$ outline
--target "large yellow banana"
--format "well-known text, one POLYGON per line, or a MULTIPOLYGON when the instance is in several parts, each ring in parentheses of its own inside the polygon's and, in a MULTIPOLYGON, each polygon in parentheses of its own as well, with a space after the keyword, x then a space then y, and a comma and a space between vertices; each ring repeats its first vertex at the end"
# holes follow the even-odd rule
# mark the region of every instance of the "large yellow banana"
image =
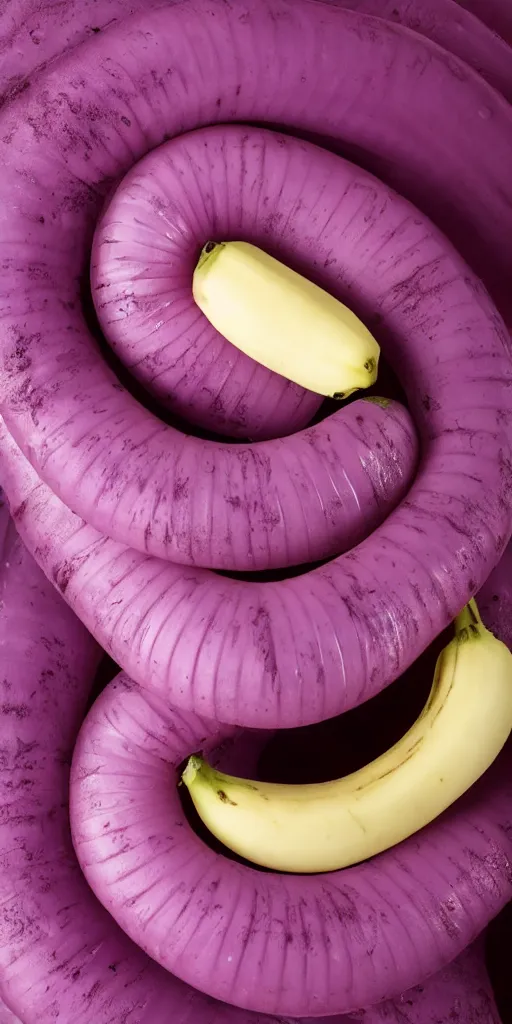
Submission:
POLYGON ((455 636, 438 657, 430 696, 419 718, 395 746, 357 772, 333 782, 298 786, 261 783, 228 776, 216 771, 196 755, 190 758, 183 776, 198 813, 210 831, 229 848, 252 862, 277 870, 306 873, 336 870, 366 859, 398 843, 434 819, 468 789, 489 767, 507 740, 512 728, 512 656, 508 649, 484 627, 473 600, 455 621, 455 636))
POLYGON ((342 303, 316 285, 252 244, 237 241, 205 244, 193 276, 193 295, 196 303, 215 328, 232 344, 265 366, 311 391, 341 399, 357 390, 371 386, 376 381, 380 349, 372 335, 355 314, 342 303))

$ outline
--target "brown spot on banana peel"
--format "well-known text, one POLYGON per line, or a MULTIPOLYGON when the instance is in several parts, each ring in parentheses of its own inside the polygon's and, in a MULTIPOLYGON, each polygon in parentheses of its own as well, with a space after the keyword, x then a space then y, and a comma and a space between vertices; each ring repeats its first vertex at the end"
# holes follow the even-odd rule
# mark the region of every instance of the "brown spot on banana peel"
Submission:
POLYGON ((359 792, 372 785, 379 782, 384 778, 394 773, 412 758, 421 744, 422 744, 425 737, 421 736, 413 745, 409 750, 406 756, 403 757, 401 761, 377 777, 357 787, 355 791, 359 792))
MULTIPOLYGON (((451 680, 444 696, 431 720, 431 727, 443 709, 448 698, 453 688, 457 668, 458 654, 458 649, 461 644, 466 642, 470 639, 475 639, 471 631, 480 636, 480 630, 473 626, 471 626, 464 630, 457 636, 457 647, 451 680)), ((435 699, 435 685, 434 685, 425 707, 424 712, 428 711, 435 699)), ((440 673, 442 665, 442 660, 445 653, 444 650, 440 655, 438 664, 440 673)), ((436 672, 436 679, 437 681, 438 672, 436 672)))
POLYGON ((460 643, 464 643, 471 639, 473 640, 480 635, 480 630, 478 626, 471 623, 463 628, 458 635, 458 639, 460 643))
POLYGON ((364 825, 357 817, 353 812, 352 810, 348 809, 348 812, 350 816, 363 833, 367 833, 367 829, 364 825))
MULTIPOLYGON (((443 669, 443 662, 447 655, 446 649, 440 653, 437 663, 432 687, 426 703, 420 717, 424 717, 429 711, 437 697, 437 686, 439 677, 443 669)), ((458 648, 455 657, 455 662, 453 668, 452 677, 446 693, 435 714, 432 719, 432 724, 444 706, 447 698, 453 687, 457 664, 458 654, 458 648)), ((457 645, 459 642, 459 637, 457 637, 457 645)))
POLYGON ((217 794, 222 803, 226 803, 232 806, 237 806, 236 802, 232 801, 227 795, 225 791, 221 789, 217 790, 217 794))

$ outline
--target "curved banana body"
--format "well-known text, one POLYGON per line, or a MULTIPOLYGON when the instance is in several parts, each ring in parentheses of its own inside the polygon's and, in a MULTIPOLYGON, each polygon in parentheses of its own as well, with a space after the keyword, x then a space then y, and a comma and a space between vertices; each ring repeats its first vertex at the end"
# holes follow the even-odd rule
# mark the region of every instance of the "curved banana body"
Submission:
POLYGON ((431 694, 420 716, 401 740, 376 760, 352 774, 334 782, 297 786, 262 783, 236 778, 215 771, 198 756, 191 757, 182 778, 205 825, 224 845, 252 862, 281 871, 307 873, 336 870, 371 857, 406 838, 430 822, 455 801, 486 771, 505 743, 512 729, 512 653, 483 626, 473 600, 455 621, 456 635, 438 657, 431 694))
POLYGON ((238 241, 216 243, 210 242, 204 247, 193 276, 193 294, 195 302, 215 328, 232 344, 268 368, 304 387, 320 394, 342 399, 357 390, 369 387, 376 381, 380 349, 372 335, 355 314, 342 303, 316 285, 252 244, 238 241))

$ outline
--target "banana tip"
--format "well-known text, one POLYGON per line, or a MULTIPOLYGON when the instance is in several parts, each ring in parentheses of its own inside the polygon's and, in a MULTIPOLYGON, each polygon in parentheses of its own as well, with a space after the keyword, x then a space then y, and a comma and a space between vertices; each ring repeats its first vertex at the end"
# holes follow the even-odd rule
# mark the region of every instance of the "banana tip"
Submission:
POLYGON ((483 632, 485 628, 481 619, 475 599, 473 598, 464 607, 455 619, 455 632, 458 637, 463 634, 474 635, 479 632, 483 632))
POLYGON ((208 240, 203 247, 199 256, 197 264, 195 269, 194 276, 208 263, 210 269, 213 261, 220 253, 225 246, 225 242, 217 242, 212 240, 208 240))

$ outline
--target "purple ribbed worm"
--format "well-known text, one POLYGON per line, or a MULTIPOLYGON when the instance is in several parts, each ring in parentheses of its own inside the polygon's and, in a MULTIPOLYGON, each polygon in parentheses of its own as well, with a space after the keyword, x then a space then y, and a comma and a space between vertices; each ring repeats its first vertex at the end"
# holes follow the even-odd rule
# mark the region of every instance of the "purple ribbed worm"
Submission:
MULTIPOLYGON (((67 802, 69 761, 85 706, 98 654, 96 646, 41 574, 17 538, 3 504, 0 509, 2 611, 0 621, 4 671, 0 724, 2 759, 0 840, 3 853, 0 887, 3 911, 0 923, 0 993, 25 1024, 75 1020, 80 1024, 136 1024, 176 1024, 237 1024, 238 1012, 191 991, 156 966, 131 944, 97 902, 82 877, 71 846, 67 802)), ((460 892, 470 908, 464 928, 498 897, 498 889, 488 898, 499 873, 499 855, 494 832, 488 833, 492 846, 481 864, 475 847, 470 875, 466 877, 461 865, 460 892), (479 879, 480 889, 471 891, 471 882, 479 879)), ((467 956, 459 964, 424 984, 424 992, 412 991, 397 999, 397 1007, 418 1006, 418 1013, 409 1012, 413 1024, 431 1024, 428 1008, 448 1007, 452 982, 460 976, 467 956)), ((253 770, 262 738, 242 735, 242 745, 219 747, 216 760, 229 770, 253 770)), ((446 929, 453 913, 453 927, 461 921, 461 910, 448 907, 444 921, 446 929)), ((242 1012, 243 1024, 257 1024, 258 1019, 242 1012)), ((373 1010, 362 1017, 373 1023, 381 1011, 373 1010)), ((491 816, 499 793, 499 785, 490 800, 491 816)), ((393 1020, 393 1007, 386 1003, 387 1019, 393 1020)), ((490 815, 484 815, 479 826, 485 828, 490 815)), ((464 998, 471 1004, 466 980, 464 998)))
MULTIPOLYGON (((428 38, 463 60, 477 71, 509 100, 511 87, 510 52, 505 40, 512 41, 512 22, 509 0, 418 0, 323 0, 337 6, 346 7, 402 24, 428 38)), ((5 5, 0 11, 0 94, 15 95, 29 75, 45 66, 49 60, 130 14, 161 6, 161 0, 107 0, 89 0, 86 5, 79 0, 68 0, 63 7, 61 0, 17 0, 15 5, 5 5)))
MULTIPOLYGON (((474 104, 473 112, 485 123, 482 126, 478 121, 471 121, 471 141, 474 143, 475 151, 464 159, 464 146, 460 146, 462 173, 454 175, 457 178, 457 187, 444 175, 442 154, 436 153, 431 162, 428 145, 422 156, 422 163, 430 166, 415 168, 411 150, 407 151, 406 140, 399 140, 403 148, 396 159, 392 153, 384 153, 378 139, 357 137, 345 140, 349 144, 344 147, 383 178, 396 185, 428 211, 458 244, 464 255, 480 272, 499 300, 502 298, 502 311, 506 314, 506 280, 510 271, 506 266, 507 252, 505 239, 509 236, 510 214, 507 213, 507 179, 505 178, 508 156, 506 155, 506 131, 509 130, 509 116, 493 93, 485 88, 457 60, 450 62, 450 75, 454 76, 446 94, 455 98, 458 89, 461 97, 463 92, 474 104), (480 174, 482 182, 489 167, 489 152, 493 152, 492 142, 486 140, 499 138, 500 132, 503 134, 499 146, 503 163, 494 178, 491 174, 486 203, 474 208, 468 203, 466 189, 473 188, 465 169, 470 166, 474 169, 477 181, 480 174), (464 86, 456 86, 455 81, 465 78, 464 86), (503 261, 503 269, 497 269, 500 260, 503 261), (492 121, 492 125, 486 127, 485 122, 492 121), (375 151, 369 152, 376 143, 375 151)), ((119 583, 122 583, 123 572, 116 576, 117 592, 107 607, 102 603, 105 595, 95 590, 100 572, 108 565, 108 573, 119 572, 119 568, 132 574, 133 589, 129 588, 128 599, 138 587, 145 586, 152 571, 161 572, 160 582, 163 585, 182 577, 166 577, 166 568, 155 559, 141 559, 136 553, 106 539, 72 515, 38 480, 35 474, 31 474, 29 468, 24 466, 12 443, 6 435, 3 457, 11 460, 9 490, 15 502, 19 496, 19 501, 16 503, 21 531, 24 531, 39 560, 50 577, 58 584, 105 642, 110 643, 110 649, 122 654, 121 660, 126 668, 131 660, 135 666, 135 673, 144 676, 140 651, 127 652, 134 641, 142 646, 147 640, 148 617, 152 614, 150 603, 143 616, 130 626, 130 617, 134 607, 125 598, 121 603, 122 612, 119 613, 119 583), (73 580, 77 569, 81 567, 87 580, 83 595, 79 594, 83 576, 73 580), (60 540, 71 550, 71 558, 64 557, 59 551, 60 540), (108 610, 107 634, 103 625, 99 626, 104 611, 108 610), (115 623, 111 638, 108 637, 108 629, 115 623), (51 528, 48 534, 45 532, 49 525, 51 528), (114 617, 117 607, 117 623, 114 617), (78 550, 79 558, 74 561, 78 550)), ((80 899, 72 909, 79 919, 85 933, 89 925, 93 939, 100 935, 101 951, 108 957, 119 952, 120 962, 114 960, 108 966, 108 974, 97 947, 89 944, 89 938, 86 936, 82 949, 69 961, 67 943, 60 946, 61 959, 55 972, 69 992, 74 991, 76 1000, 85 992, 89 1004, 81 1008, 82 1018, 76 1012, 76 1005, 73 1004, 72 1017, 89 1024, 90 1012, 98 1024, 105 1022, 119 1024, 119 1014, 124 1013, 123 1021, 130 1022, 140 1018, 142 1004, 148 1016, 148 1024, 168 1024, 169 1011, 173 1021, 187 1020, 187 1024, 211 1024, 241 1018, 235 1011, 219 1006, 190 992, 151 963, 124 938, 92 898, 89 890, 82 883, 68 840, 62 840, 67 811, 64 803, 60 805, 56 815, 51 814, 52 823, 50 827, 44 817, 44 837, 51 842, 55 834, 63 846, 65 869, 62 896, 67 895, 66 880, 81 880, 77 888, 80 899), (100 984, 98 989, 98 979, 91 969, 103 964, 103 974, 100 974, 100 984), (101 989, 101 980, 107 975, 111 987, 101 989), (142 1001, 137 1006, 130 1006, 129 999, 142 1001), (108 1003, 109 993, 112 993, 114 1008, 108 1003), (70 868, 67 877, 65 871, 70 868), (62 959, 65 951, 66 959, 62 959)), ((142 5, 121 0, 109 0, 108 7, 92 1, 78 6, 70 2, 63 10, 62 5, 49 5, 48 11, 41 12, 41 5, 28 2, 17 3, 15 14, 7 7, 0 13, 0 35, 11 41, 11 51, 6 55, 2 53, 2 84, 6 84, 7 88, 26 92, 25 100, 21 100, 18 109, 27 111, 26 102, 30 93, 39 88, 36 79, 31 87, 23 76, 30 73, 37 57, 41 65, 71 44, 79 44, 90 34, 97 36, 98 29, 108 21, 138 9, 142 5), (23 34, 29 35, 34 48, 24 48, 17 45, 23 34)), ((454 15, 454 5, 448 0, 445 3, 437 3, 434 12, 431 4, 428 12, 424 4, 393 5, 393 11, 378 10, 389 14, 390 17, 401 19, 413 28, 431 36, 435 42, 443 44, 482 72, 487 79, 507 96, 509 77, 503 59, 506 57, 506 50, 498 39, 485 32, 484 27, 473 19, 465 17, 464 11, 461 10, 459 23, 454 15), (460 26, 459 43, 457 43, 457 28, 460 26)), ((436 78, 432 67, 437 68, 437 73, 443 75, 448 67, 447 54, 443 58, 428 43, 414 43, 414 36, 395 28, 380 31, 374 19, 345 19, 342 25, 353 35, 356 27, 360 36, 360 43, 367 46, 371 42, 371 33, 382 31, 391 56, 395 44, 405 61, 418 60, 420 65, 422 60, 426 69, 422 72, 432 84, 436 78)), ((22 999, 25 1003, 21 1008, 26 1009, 26 993, 22 996, 26 968, 32 965, 31 957, 34 956, 34 948, 22 945, 31 938, 30 930, 39 916, 42 921, 49 920, 47 937, 52 939, 59 927, 56 921, 67 923, 69 908, 62 907, 62 914, 57 914, 55 920, 50 916, 46 920, 43 914, 38 913, 38 907, 45 906, 43 895, 39 891, 36 896, 25 890, 24 918, 18 916, 16 922, 25 924, 25 938, 20 939, 17 933, 14 940, 20 944, 12 948, 20 955, 15 969, 11 964, 9 973, 9 993, 16 999, 22 999)), ((260 431, 262 422, 265 431, 265 405, 254 408, 255 391, 246 390, 246 404, 243 414, 242 428, 251 426, 255 435, 260 431)), ((276 44, 279 42, 279 32, 282 39, 285 29, 289 30, 290 24, 285 24, 285 17, 291 19, 292 31, 295 24, 300 30, 307 6, 297 3, 294 14, 289 8, 283 9, 283 5, 271 5, 272 8, 278 7, 283 15, 283 24, 271 32, 276 32, 276 44)), ((312 129, 323 132, 326 125, 331 135, 331 145, 339 147, 339 123, 323 110, 312 129)), ((85 706, 85 692, 80 690, 80 695, 72 694, 69 686, 65 690, 66 701, 69 699, 68 706, 62 701, 62 712, 67 708, 76 729, 80 715, 76 708, 85 706)), ((481 3, 479 9, 490 21, 501 16, 501 22, 494 20, 494 25, 505 24, 506 10, 503 0, 487 0, 485 8, 481 3)), ((212 404, 209 408, 206 402, 202 411, 189 407, 192 417, 201 422, 201 416, 211 416, 210 424, 222 429, 222 422, 215 418, 220 409, 212 390, 212 404)), ((486 885, 493 886, 493 872, 499 872, 499 859, 491 865, 487 874, 487 869, 481 868, 484 880, 481 891, 472 891, 476 903, 479 898, 485 904, 487 894, 486 885)), ((289 410, 276 406, 276 434, 301 424, 300 419, 287 418, 289 410)), ((48 688, 43 688, 38 696, 43 703, 34 705, 34 712, 40 711, 39 725, 45 712, 49 728, 48 744, 54 736, 49 724, 48 688)), ((260 373, 259 383, 267 379, 273 394, 279 394, 278 388, 283 387, 283 395, 293 404, 292 390, 274 378, 260 373)), ((36 802, 35 821, 46 811, 43 796, 47 799, 47 790, 31 789, 36 802), (43 794, 37 804, 38 794, 43 794)), ((62 214, 62 229, 72 235, 72 221, 75 213, 80 221, 80 211, 68 208, 62 214)), ((35 262, 32 266, 28 262, 25 270, 30 269, 31 287, 36 287, 38 274, 45 272, 44 260, 35 262)), ((322 33, 314 29, 305 45, 306 33, 301 34, 301 45, 307 54, 312 52, 312 42, 320 42, 322 33)), ((152 669, 155 678, 161 682, 169 666, 166 664, 162 637, 162 656, 155 669, 152 669)), ((303 399, 297 394, 297 400, 301 403, 296 407, 298 417, 314 405, 312 397, 307 395, 303 399)), ((26 760, 17 764, 21 789, 26 791, 28 763, 26 760)), ((56 599, 40 578, 38 584, 45 596, 47 612, 52 607, 56 599)), ((40 1001, 30 1003, 30 1013, 38 1020, 45 1020, 40 1001)), ((239 721, 240 711, 232 701, 232 693, 225 705, 229 705, 228 717, 239 721)), ((317 693, 315 710, 307 712, 314 717, 323 716, 327 705, 326 700, 321 712, 321 697, 317 693)), ((335 22, 330 15, 323 14, 325 33, 330 28, 333 32, 342 22, 335 22)), ((11 209, 2 208, 1 227, 14 223, 11 209)), ((277 720, 284 725, 286 721, 295 721, 296 709, 286 711, 281 719, 281 713, 277 714, 277 720)), ((474 917, 482 920, 492 910, 489 903, 482 917, 481 909, 468 911, 468 919, 474 917)), ((60 767, 56 769, 56 777, 61 787, 66 777, 66 768, 59 761, 60 767)), ((471 904, 466 878, 461 878, 463 897, 468 899, 468 906, 471 904)), ((4 232, 2 242, 5 254, 14 239, 4 232)), ((362 1018, 373 1022, 380 1019, 378 1010, 369 1012, 362 1018)), ((234 405, 228 409, 234 431, 236 433, 236 407, 234 405)), ((471 879, 478 882, 480 869, 473 864, 469 873, 471 879)), ((196 574, 202 580, 208 577, 189 570, 188 581, 194 586, 196 574)), ((490 607, 495 612, 504 606, 505 597, 500 597, 500 602, 494 601, 490 607)), ((416 1024, 430 1024, 429 1018, 411 1015, 416 1024)), ((386 87, 386 99, 392 99, 392 81, 390 77, 386 87)), ((256 720, 270 722, 266 707, 260 717, 256 711, 256 720)), ((392 1020, 394 1010, 388 1003, 385 1007, 386 1019, 392 1020)), ((54 1020, 55 1008, 45 1009, 47 1021, 54 1020)), ((410 120, 411 137, 419 127, 414 117, 410 120)), ((467 550, 462 543, 458 554, 463 563, 467 550)), ((489 544, 487 550, 489 568, 499 554, 489 555, 489 544)), ((296 126, 298 133, 309 131, 310 124, 296 126)), ((490 600, 496 598, 497 585, 491 584, 490 600)), ((348 130, 357 134, 357 126, 352 122, 347 123, 348 130)), ((7 821, 7 828, 17 827, 14 816, 7 821)), ((505 850, 493 837, 493 850, 505 850)), ((49 946, 42 945, 39 948, 43 956, 50 951, 49 946)), ((36 162, 31 166, 31 171, 41 171, 41 165, 36 162)), ((508 587, 507 579, 498 593, 504 595, 508 587)), ((390 76, 398 71, 391 62, 388 70, 390 76)), ((450 142, 455 140, 455 128, 450 126, 450 142)), ((319 107, 327 93, 319 90, 319 107)), ((481 570, 481 577, 471 578, 476 585, 483 578, 484 569, 481 570)), ((450 907, 442 925, 446 926, 451 916, 450 907)), ((223 4, 217 4, 217 15, 227 8, 223 4)), ((27 234, 24 241, 31 245, 34 235, 27 234)), ((467 0, 467 6, 478 7, 476 0, 467 0)), ((201 670, 196 664, 193 671, 198 673, 197 679, 201 680, 201 670)), ((266 617, 256 616, 258 629, 266 617)), ((52 991, 59 993, 58 983, 52 981, 52 991)), ((145 0, 144 9, 149 12, 152 3, 145 0)), ((504 543, 504 538, 496 528, 497 539, 504 543)), ((28 395, 22 391, 20 398, 22 405, 28 395)), ((7 940, 7 951, 13 939, 12 932, 7 940)), ((94 199, 97 210, 103 196, 94 199)), ((73 135, 67 132, 72 152, 73 135)), ((428 406, 432 398, 428 393, 424 397, 428 406)), ((510 816, 502 829, 510 829, 510 816)), ((41 843, 38 843, 36 854, 41 857, 41 843)), ((249 1017, 245 1012, 241 1015, 245 1024, 249 1017)), ((32 404, 32 414, 37 417, 37 408, 32 404)), ((226 373, 226 365, 219 366, 220 372, 226 373)), ((72 67, 72 57, 63 76, 72 67)), ((447 1013, 447 1003, 442 1003, 443 1013, 447 1013)), ((67 1008, 63 1020, 70 1021, 67 1008)), ((496 890, 500 899, 503 897, 503 890, 496 890)), ((371 11, 368 1, 364 5, 366 11, 371 11)), ((137 36, 136 28, 130 37, 134 40, 137 36)), ((261 9, 271 10, 266 4, 261 4, 261 9)), ((37 126, 28 122, 35 134, 37 126)), ((291 605, 296 621, 296 605, 291 605)), ((12 741, 15 735, 11 732, 6 733, 12 741)), ((4 922, 4 928, 9 928, 11 921, 4 922)), ((488 514, 483 509, 482 523, 488 514)), ((217 111, 210 120, 218 120, 217 111)), ((66 131, 74 126, 69 124, 62 130, 66 131)), ((10 806, 10 794, 4 806, 10 806)), ((33 855, 33 851, 27 848, 27 856, 33 855)), ((20 358, 15 346, 15 360, 20 358)), ((400 665, 407 664, 407 654, 400 665)), ((34 837, 38 835, 38 827, 34 828, 34 837)), ((269 74, 269 96, 272 84, 269 74)), ((429 417, 424 417, 424 423, 430 423, 429 417)), ((60 613, 67 622, 65 610, 60 613)), ((236 45, 232 48, 235 57, 237 53, 236 45)), ((9 131, 4 131, 4 144, 9 131)), ((495 329, 499 332, 499 323, 495 322, 495 329)), ((315 78, 318 74, 318 66, 315 65, 315 78)), ((398 117, 398 105, 395 107, 395 116, 398 117)), ((267 419, 268 434, 272 433, 267 419)), ((484 306, 490 310, 484 296, 484 306)), ((399 1002, 396 1011, 402 1013, 399 1002)), ((285 116, 280 122, 289 123, 285 116)), ((35 348, 38 340, 31 339, 35 348)), ((359 10, 363 9, 363 4, 357 4, 359 10)), ((506 456, 502 470, 506 470, 506 456)), ((22 1015, 26 1024, 30 1019, 22 1015)), ((115 37, 111 32, 109 43, 115 37)), ((208 9, 213 13, 213 3, 208 9)), ((9 263, 9 270, 12 270, 13 263, 9 263)), ((90 641, 85 642, 89 651, 90 641)), ((9 782, 9 775, 2 782, 9 782)), ((43 971, 41 977, 44 979, 47 976, 43 971)), ((11 260, 11 252, 5 258, 11 260)), ((68 758, 72 746, 68 746, 68 758)), ((44 88, 44 79, 39 84, 44 88)), ((22 354, 21 365, 26 355, 22 354)), ((321 676, 317 681, 322 686, 321 676)), ((223 352, 222 359, 225 359, 226 351, 223 352)), ((329 53, 335 44, 331 43, 329 53)), ((146 694, 144 700, 151 700, 146 694)), ((23 730, 17 729, 17 736, 23 730)), ((475 187, 474 198, 478 195, 475 187)), ((63 265, 67 264, 63 255, 63 265)), ((111 574, 107 582, 112 582, 111 574)), ((224 680, 220 679, 220 684, 224 685, 224 680)), ((340 102, 339 94, 335 101, 340 102)), ((506 430, 506 436, 509 436, 509 429, 506 430)), ((24 885, 28 879, 21 880, 24 885)), ((395 126, 398 126, 398 120, 395 120, 395 126)), ((39 230, 35 224, 35 233, 39 230)), ((83 637, 83 631, 77 635, 83 637)), ((81 672, 85 666, 79 666, 81 672)), ((5 129, 9 126, 3 122, 5 129)), ((39 780, 43 786, 44 779, 39 780)), ((72 628, 79 629, 76 624, 72 628)), ((202 420, 207 425, 207 419, 202 420)))
POLYGON ((0 691, 0 997, 24 1024, 201 1024, 280 1024, 219 1004, 182 984, 151 961, 123 934, 95 898, 82 875, 73 850, 69 821, 68 794, 70 763, 75 739, 82 720, 101 651, 41 572, 19 540, 0 493, 0 645, 2 660, 0 691))
MULTIPOLYGON (((247 149, 241 143, 243 128, 230 137, 207 135, 200 140, 181 138, 148 156, 126 176, 105 209, 95 232, 91 263, 92 292, 103 334, 125 368, 163 404, 188 421, 221 434, 258 440, 291 433, 306 425, 319 408, 322 399, 285 380, 236 350, 210 325, 193 301, 191 283, 197 256, 207 236, 227 238, 235 222, 238 231, 267 245, 277 216, 284 219, 292 209, 295 192, 292 179, 289 198, 281 189, 278 200, 264 192, 258 204, 247 203, 240 186, 247 149), (225 199, 236 195, 239 201, 234 210, 225 199), (269 226, 263 230, 260 221, 262 208, 269 226)), ((258 153, 268 175, 277 174, 284 161, 256 137, 251 136, 251 154, 258 153)), ((334 441, 331 464, 336 479, 336 458, 346 454, 347 438, 334 441)), ((182 480, 191 480, 184 459, 182 480)), ((300 496, 308 504, 308 489, 304 484, 300 496)), ((219 560, 218 553, 206 555, 215 566, 219 560)), ((308 481, 307 462, 302 469, 308 481)))
MULTIPOLYGON (((330 1017, 331 1024, 379 1024, 384 1021, 388 1024, 439 1024, 440 1020, 449 1021, 453 1024, 501 1024, 484 962, 483 936, 458 958, 432 978, 402 994, 393 1002, 388 1001, 368 1010, 362 1010, 350 1015, 330 1017)), ((24 1024, 5 1007, 0 1003, 0 1024, 24 1024)), ((299 1024, 312 1024, 313 1017, 310 1021, 302 1020, 299 1024)))
MULTIPOLYGON (((198 564, 232 568, 284 564, 324 556, 337 542, 324 514, 321 529, 306 498, 292 493, 290 463, 305 446, 304 433, 255 445, 226 446, 185 437, 151 416, 122 389, 90 340, 78 299, 94 222, 106 191, 142 154, 172 135, 205 121, 244 119, 283 123, 365 149, 367 163, 414 198, 438 219, 502 300, 508 236, 509 107, 465 65, 416 34, 369 17, 310 0, 250 0, 233 20, 227 3, 193 0, 126 20, 77 47, 48 69, 2 113, 4 170, 0 193, 6 199, 22 180, 22 204, 6 203, 2 213, 4 258, 2 278, 0 404, 7 426, 39 474, 89 525, 83 533, 70 511, 69 530, 75 534, 65 556, 58 536, 46 530, 32 547, 60 588, 126 670, 181 705, 233 722, 271 726, 303 723, 335 714, 381 689, 409 665, 484 580, 510 535, 510 352, 503 324, 478 281, 433 226, 385 186, 326 152, 308 150, 301 141, 258 133, 235 146, 232 231, 243 224, 260 195, 289 196, 279 231, 259 217, 259 230, 278 240, 313 277, 346 292, 382 338, 385 352, 400 373, 422 436, 423 456, 416 482, 395 512, 364 543, 327 566, 296 580, 251 584, 207 574, 198 564), (420 105, 432 103, 433 85, 443 93, 443 113, 450 121, 449 158, 441 131, 403 105, 400 68, 407 68, 409 88, 420 105), (294 38, 301 39, 301 74, 290 63, 267 64, 268 48, 287 54, 294 38), (266 154, 279 179, 261 191, 250 186, 262 179, 258 154, 266 154), (328 184, 309 204, 303 172, 314 176, 317 163, 328 184), (361 93, 361 69, 371 56, 373 85, 361 93), (169 557, 190 563, 184 570, 164 561, 169 557), (250 68, 263 69, 257 90, 250 68), (471 142, 464 127, 471 108, 471 142), (318 76, 318 52, 327 71, 318 76), (339 82, 328 70, 343 67, 339 82), (46 214, 34 215, 44 197, 46 214), (245 154, 245 174, 235 172, 245 154)), ((219 150, 236 128, 218 129, 208 135, 219 150)), ((317 438, 335 431, 336 416, 311 429, 317 438)), ((201 135, 177 141, 178 152, 204 145, 201 135)))
MULTIPOLYGON (((90 638, 44 578, 16 536, 4 505, 0 505, 1 592, 0 633, 4 671, 0 720, 0 747, 2 754, 0 840, 2 855, 0 942, 0 994, 17 1016, 0 1004, 0 1020, 6 1024, 49 1024, 54 1021, 103 1024, 236 1024, 265 1024, 261 1018, 217 1004, 168 975, 136 948, 98 904, 82 877, 70 840, 67 795, 70 757, 84 710, 98 652, 90 638)), ((436 1014, 460 1011, 462 1024, 481 1011, 485 1024, 495 1020, 493 1000, 481 966, 480 942, 439 975, 376 1009, 333 1020, 333 1024, 348 1024, 352 1019, 374 1024, 381 1020, 431 1024, 436 1014)), ((219 748, 216 760, 232 771, 253 771, 262 737, 242 734, 242 743, 219 748)), ((501 632, 501 615, 494 627, 501 632)))

